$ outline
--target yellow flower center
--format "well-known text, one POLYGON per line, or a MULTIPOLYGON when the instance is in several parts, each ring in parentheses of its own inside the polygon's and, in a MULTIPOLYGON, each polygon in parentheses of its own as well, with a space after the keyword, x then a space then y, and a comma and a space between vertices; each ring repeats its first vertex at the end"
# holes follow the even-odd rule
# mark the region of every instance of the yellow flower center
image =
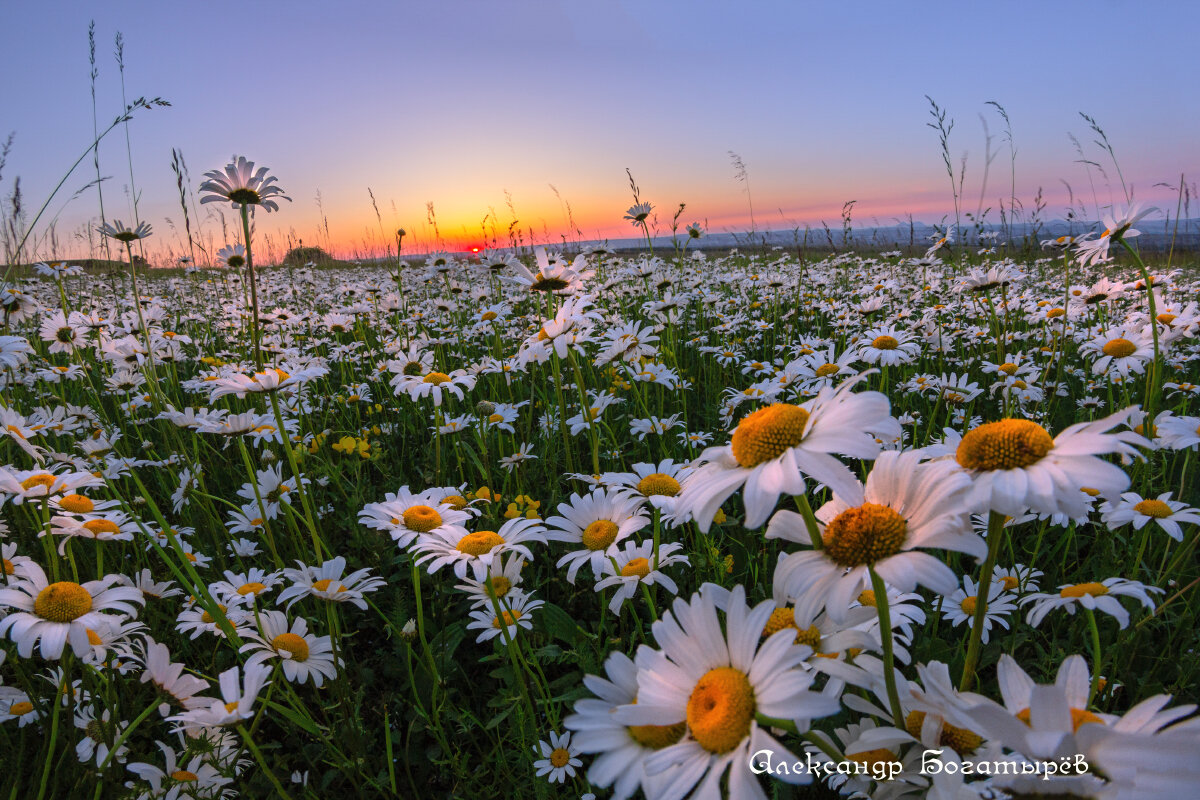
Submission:
POLYGON ((996 422, 983 424, 967 433, 962 439, 956 451, 956 460, 964 469, 989 470, 1008 470, 1025 468, 1044 458, 1054 446, 1053 440, 1046 430, 1032 421, 1016 419, 1007 419, 996 422))
POLYGON ((1056 318, 1064 315, 1065 313, 1064 309, 1055 307, 1048 311, 1046 315, 1048 319, 1056 318))
POLYGON ((650 564, 647 558, 641 557, 637 557, 629 561, 621 570, 620 574, 624 577, 629 577, 636 576, 640 578, 645 578, 649 575, 650 569, 650 564))
POLYGON ((298 662, 303 662, 307 660, 310 652, 308 644, 302 636, 289 632, 285 632, 273 638, 271 645, 277 651, 286 651, 292 655, 292 659, 298 662))
POLYGON ((1141 500, 1134 506, 1134 510, 1141 514, 1158 519, 1169 518, 1173 513, 1169 505, 1165 502, 1155 499, 1141 500))
POLYGON ((655 495, 673 497, 680 493, 681 487, 678 481, 669 475, 662 473, 653 473, 641 479, 637 485, 638 492, 646 496, 651 496, 655 495))
POLYGON ((26 490, 30 490, 39 487, 49 487, 53 485, 56 477, 48 473, 41 473, 29 477, 21 482, 21 486, 26 490))
POLYGON ((1109 341, 1103 346, 1102 351, 1105 355, 1117 358, 1124 358, 1132 355, 1137 351, 1137 346, 1132 342, 1123 338, 1117 338, 1109 341))
POLYGON ((1024 381, 1019 379, 1012 382, 1013 387, 1020 390, 1024 390, 1028 388, 1028 384, 1024 381))
MULTIPOLYGON (((330 587, 333 583, 333 579, 325 578, 317 581, 312 585, 313 590, 323 592, 330 591, 330 587)), ((339 583, 336 589, 331 591, 342 592, 347 591, 346 587, 339 583)))
POLYGON ((869 589, 861 591, 857 599, 862 606, 872 607, 876 605, 876 599, 874 591, 869 589))
POLYGON ((897 339, 889 335, 882 335, 875 338, 872 344, 875 349, 882 350, 893 350, 899 348, 899 343, 897 339))
POLYGON ((449 376, 447 374, 439 372, 432 372, 423 377, 423 382, 435 385, 439 385, 450 380, 449 376))
POLYGON ((425 505, 417 505, 405 510, 402 516, 405 527, 411 530, 419 532, 427 532, 442 525, 443 519, 437 510, 425 505))
POLYGON ((462 537, 456 547, 457 551, 473 556, 482 556, 498 546, 504 544, 505 540, 494 531, 484 530, 470 533, 462 537))
POLYGON ((13 716, 21 716, 30 713, 35 709, 32 703, 28 701, 21 701, 11 705, 9 709, 9 714, 13 716))
MULTIPOLYGON (((1085 724, 1104 724, 1103 720, 1095 714, 1085 709, 1071 708, 1070 710, 1074 732, 1078 732, 1079 728, 1085 724)), ((1031 712, 1029 708, 1024 708, 1016 714, 1016 718, 1027 725, 1031 725, 1031 712)))
POLYGON ((265 585, 259 582, 249 582, 244 584, 237 589, 237 594, 244 596, 251 594, 257 595, 266 589, 265 585))
POLYGON ((552 767, 559 768, 566 766, 570 759, 569 753, 566 749, 560 748, 556 748, 551 754, 549 758, 552 767))
POLYGON ((835 364, 827 363, 815 369, 815 376, 819 378, 827 377, 838 373, 841 369, 835 364))
POLYGON ((684 735, 687 723, 682 721, 676 724, 659 726, 651 725, 628 726, 627 730, 630 736, 640 745, 648 749, 657 750, 677 743, 684 735))
POLYGON ((1171 323, 1176 319, 1177 315, 1165 312, 1157 315, 1156 317, 1157 321, 1167 326, 1171 326, 1171 323))
MULTIPOLYGON (((206 624, 212 624, 215 622, 215 618, 206 610, 201 614, 201 621, 206 624)), ((223 614, 227 610, 226 605, 218 604, 219 611, 223 614)))
POLYGON ((960 603, 960 608, 966 615, 971 616, 975 614, 977 607, 977 596, 966 596, 960 603))
POLYGON ((597 520, 588 525, 582 533, 582 542, 588 548, 595 551, 605 550, 614 542, 619 532, 618 526, 610 520, 597 520))
POLYGON ((3 572, 3 574, 10 575, 15 573, 15 564, 10 560, 5 558, 0 561, 0 568, 3 572))
POLYGON ((442 503, 456 510, 461 510, 466 507, 467 503, 466 499, 460 495, 449 495, 442 499, 442 503))
POLYGON ((1019 587, 1019 580, 1013 576, 1003 576, 1000 580, 1005 591, 1013 591, 1019 587))
POLYGON ((853 753, 846 753, 846 760, 862 764, 869 768, 876 764, 886 764, 896 760, 895 754, 890 750, 886 748, 874 748, 874 749, 853 753))
POLYGON ((93 598, 84 587, 77 583, 63 581, 50 584, 39 592, 34 604, 34 614, 43 619, 58 623, 69 623, 92 610, 93 598))
POLYGON ((756 708, 753 689, 745 673, 731 667, 721 667, 709 671, 699 679, 689 698, 686 713, 687 726, 698 743, 710 753, 723 754, 732 750, 748 736, 756 708))
POLYGON ((194 782, 198 780, 198 776, 194 773, 186 770, 177 770, 171 774, 170 777, 177 782, 194 782))
POLYGON ((510 590, 512 585, 510 580, 506 577, 502 575, 498 575, 491 578, 492 587, 494 594, 498 597, 504 597, 510 590))
POLYGON ((757 410, 747 416, 739 423, 732 436, 732 452, 739 465, 745 468, 751 468, 777 457, 801 442, 809 416, 808 411, 795 405, 777 403, 757 410))
POLYGON ((1087 582, 1066 587, 1060 590, 1060 596, 1064 598, 1079 598, 1085 595, 1096 596, 1108 595, 1109 589, 1101 583, 1095 582, 1087 582))
POLYGON ((102 646, 103 641, 97 632, 89 628, 90 629, 86 629, 86 634, 90 645, 97 646, 102 646))
POLYGON ((1092 487, 1081 487, 1080 491, 1091 497, 1095 497, 1099 495, 1100 491, 1092 487))
POLYGON ((69 494, 59 499, 59 507, 63 510, 70 513, 88 513, 94 510, 95 506, 94 502, 88 497, 78 494, 69 494))
POLYGON ((498 413, 492 413, 487 419, 489 423, 498 423, 503 421, 504 419, 503 415, 498 413))
POLYGON ((492 626, 497 629, 503 626, 514 626, 522 616, 520 610, 513 610, 504 610, 500 617, 494 617, 492 626))
POLYGON ((485 311, 481 316, 481 321, 490 321, 495 320, 498 316, 496 312, 492 311, 485 311))
MULTIPOLYGON (((943 722, 938 745, 949 747, 961 756, 966 757, 972 754, 982 743, 982 737, 967 729, 954 726, 943 722)), ((919 739, 926 714, 921 711, 913 711, 906 717, 905 726, 907 732, 915 738, 919 739)))
POLYGON ((907 524, 904 518, 890 507, 869 502, 843 511, 828 524, 823 535, 824 548, 828 557, 841 567, 852 567, 873 564, 901 551, 907 535, 907 524))
POLYGON ((998 371, 1010 376, 1016 373, 1018 367, 1015 363, 1007 362, 998 366, 998 371))
POLYGON ((110 520, 101 518, 86 521, 82 526, 96 536, 103 534, 114 534, 120 532, 120 527, 115 523, 110 520))

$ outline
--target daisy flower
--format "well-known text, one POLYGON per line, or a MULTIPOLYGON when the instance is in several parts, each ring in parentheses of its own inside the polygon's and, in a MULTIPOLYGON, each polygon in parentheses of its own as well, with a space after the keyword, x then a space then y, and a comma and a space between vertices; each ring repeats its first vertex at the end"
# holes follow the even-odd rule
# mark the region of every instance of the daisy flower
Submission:
POLYGON ((617 548, 610 561, 604 562, 604 577, 597 582, 594 588, 597 593, 614 586, 618 587, 609 604, 609 610, 616 615, 624 603, 633 597, 640 585, 661 585, 672 594, 678 594, 678 588, 674 581, 659 570, 667 566, 690 563, 686 555, 672 555, 682 549, 682 545, 675 543, 661 544, 656 555, 654 551, 654 541, 648 540, 636 545, 631 541, 626 541, 623 548, 617 548))
POLYGON ((1091 682, 1084 657, 1073 654, 1061 663, 1054 684, 1037 684, 1009 654, 1000 656, 997 672, 1003 705, 988 700, 968 710, 985 736, 1034 760, 1082 756, 1088 765, 1087 775, 1039 776, 1036 788, 1024 786, 1043 796, 1072 796, 1086 777, 1094 781, 1080 797, 1149 797, 1190 795, 1200 780, 1200 763, 1195 758, 1195 723, 1169 724, 1195 710, 1192 705, 1161 711, 1170 696, 1158 695, 1138 704, 1122 718, 1088 710, 1091 682), (1109 783, 1099 783, 1101 774, 1109 783))
POLYGON ((1082 239, 1075 244, 1075 258, 1081 266, 1097 265, 1110 261, 1109 248, 1112 242, 1125 238, 1132 238, 1140 235, 1140 231, 1131 227, 1150 213, 1158 211, 1155 207, 1141 209, 1141 203, 1134 203, 1120 218, 1113 214, 1105 214, 1102 219, 1105 229, 1094 239, 1082 239))
POLYGON ((500 610, 498 615, 494 606, 488 609, 481 609, 470 612, 471 622, 467 624, 467 629, 483 629, 475 641, 481 643, 504 633, 503 641, 510 641, 516 637, 519 628, 532 629, 532 612, 544 605, 544 601, 534 599, 528 595, 522 594, 511 597, 508 601, 497 601, 500 605, 500 610))
POLYGON ((902 432, 898 422, 889 415, 890 404, 885 394, 873 391, 851 393, 852 386, 865 379, 865 375, 842 382, 837 388, 824 387, 815 398, 800 405, 777 403, 752 412, 737 425, 729 445, 705 449, 698 460, 701 465, 686 479, 675 513, 690 512, 702 531, 707 532, 719 507, 737 489, 744 486, 745 527, 755 529, 765 523, 781 494, 801 495, 806 489, 805 474, 834 490, 850 496, 856 492, 856 478, 833 454, 869 460, 880 454, 881 446, 875 437, 897 437, 902 432))
POLYGON ((618 554, 617 545, 650 523, 650 519, 642 513, 643 498, 629 492, 612 489, 599 489, 585 496, 572 493, 567 503, 558 504, 558 514, 546 520, 547 540, 583 545, 582 549, 568 553, 559 560, 557 567, 568 566, 567 580, 573 584, 576 574, 584 564, 588 564, 594 576, 603 577, 608 559, 618 554))
POLYGON ((245 255, 245 248, 242 244, 226 245, 217 252, 215 265, 219 267, 224 267, 234 269, 238 269, 244 266, 246 262, 245 255))
MULTIPOLYGON (((185 672, 185 664, 171 661, 171 655, 168 647, 145 636, 141 649, 140 657, 143 667, 140 679, 142 683, 151 683, 162 693, 166 695, 176 704, 185 709, 197 708, 211 701, 211 699, 200 695, 210 688, 208 681, 185 672)), ((159 712, 164 718, 169 714, 170 704, 164 701, 159 707, 159 712)))
POLYGON ((1150 596, 1151 593, 1163 593, 1164 589, 1121 578, 1115 577, 1106 579, 1102 582, 1091 582, 1060 586, 1058 593, 1033 593, 1021 598, 1021 606, 1030 605, 1026 620, 1031 626, 1037 627, 1050 612, 1064 607, 1069 614, 1074 614, 1077 606, 1089 611, 1101 611, 1114 617, 1122 630, 1129 625, 1129 614, 1117 598, 1123 596, 1136 598, 1148 610, 1154 610, 1154 602, 1150 596))
POLYGON ((1095 359, 1092 368, 1093 374, 1115 373, 1127 378, 1130 374, 1141 374, 1144 370, 1144 365, 1154 358, 1154 348, 1152 336, 1147 331, 1127 327, 1123 328, 1110 328, 1105 332, 1081 345, 1078 351, 1095 359))
POLYGON ((493 560, 486 573, 477 580, 465 578, 463 583, 454 587, 467 593, 473 608, 492 609, 492 595, 501 600, 514 598, 525 593, 520 587, 522 580, 521 572, 527 562, 519 553, 512 553, 506 562, 502 559, 493 560), (487 583, 489 578, 491 583, 490 594, 487 583))
POLYGON ((108 708, 97 716, 97 709, 91 706, 86 706, 78 710, 74 717, 74 726, 85 734, 77 742, 75 749, 78 760, 83 763, 94 761, 97 767, 111 759, 119 762, 124 762, 129 748, 123 743, 114 751, 113 746, 128 726, 127 722, 113 722, 108 708))
POLYGON ((682 490, 682 483, 692 471, 691 465, 675 463, 671 458, 658 463, 640 463, 633 465, 632 472, 622 473, 611 473, 604 476, 604 481, 607 486, 624 488, 641 495, 656 508, 668 514, 674 509, 675 499, 682 490))
POLYGON ((217 726, 238 725, 254 715, 254 704, 260 691, 268 684, 272 668, 260 664, 251 666, 247 664, 242 672, 237 665, 221 673, 218 678, 222 700, 210 700, 209 705, 186 711, 178 715, 167 717, 168 721, 177 722, 181 730, 193 730, 217 726))
POLYGON ((40 715, 26 693, 13 687, 0 685, 0 725, 16 718, 19 729, 40 720, 40 715))
POLYGON ((678 743, 686 733, 686 721, 681 721, 671 725, 626 725, 613 719, 615 708, 635 703, 638 693, 637 673, 639 665, 646 665, 654 651, 647 646, 638 649, 636 662, 617 650, 609 654, 604 663, 604 676, 586 675, 583 679, 584 685, 596 697, 581 699, 574 704, 574 712, 563 720, 563 726, 573 731, 573 742, 580 752, 597 755, 587 771, 588 783, 604 788, 613 786, 613 800, 628 800, 639 788, 643 788, 647 797, 658 798, 671 785, 677 768, 670 768, 653 776, 647 776, 644 766, 645 758, 656 751, 678 743))
POLYGON ((264 609, 257 617, 259 627, 257 631, 247 631, 245 637, 248 641, 239 651, 252 653, 246 662, 247 669, 277 658, 282 659, 281 665, 285 678, 289 681, 299 683, 311 682, 316 687, 321 687, 325 678, 337 678, 337 669, 330 636, 319 636, 309 633, 307 619, 298 616, 290 625, 284 612, 264 609))
POLYGON ((1121 494, 1121 500, 1115 504, 1106 504, 1102 509, 1104 522, 1113 530, 1131 522, 1135 530, 1140 530, 1148 523, 1153 521, 1172 538, 1181 542, 1184 537, 1180 523, 1200 524, 1200 510, 1189 507, 1186 503, 1170 500, 1171 492, 1162 493, 1155 499, 1144 499, 1135 492, 1121 494))
MULTIPOLYGON (((968 576, 963 576, 963 585, 947 596, 938 599, 935 604, 946 620, 956 627, 964 623, 970 628, 973 623, 978 597, 978 590, 973 580, 968 576)), ((1016 596, 1006 593, 1003 580, 993 580, 989 589, 981 641, 986 645, 993 622, 1007 629, 1009 625, 1006 617, 1017 608, 1016 596)))
POLYGON ((276 603, 289 609, 298 601, 309 596, 331 602, 348 602, 362 609, 366 609, 365 593, 376 591, 386 583, 382 578, 370 576, 370 568, 364 568, 345 575, 346 558, 339 556, 325 562, 318 567, 306 565, 297 560, 298 569, 284 569, 281 574, 293 584, 279 593, 276 603))
POLYGON ((268 212, 278 210, 277 199, 290 200, 276 184, 277 177, 268 175, 268 168, 262 166, 255 171, 255 163, 243 157, 234 156, 232 161, 221 171, 211 171, 204 174, 206 180, 200 185, 201 203, 228 201, 232 203, 235 211, 250 205, 262 206, 268 212))
POLYGON ((510 473, 519 465, 529 460, 534 460, 538 458, 537 456, 532 454, 532 445, 527 443, 522 443, 515 452, 510 455, 501 457, 499 461, 500 466, 510 473))
POLYGON ((856 358, 869 364, 878 364, 882 366, 893 366, 912 362, 920 353, 920 345, 911 333, 900 331, 890 326, 869 330, 864 335, 864 339, 870 341, 858 349, 856 358))
POLYGON ((97 231, 103 235, 117 240, 127 244, 137 240, 148 238, 151 234, 151 224, 141 221, 135 228, 131 229, 120 220, 114 220, 110 223, 106 223, 97 227, 97 231))
POLYGON ((1020 564, 1015 564, 1010 568, 997 567, 993 573, 993 581, 1002 585, 1005 591, 1011 592, 1016 591, 1023 593, 1037 591, 1039 587, 1037 581, 1044 573, 1040 570, 1020 564))
POLYGON ((89 472, 64 472, 56 473, 44 470, 14 470, 7 468, 0 468, 0 496, 16 505, 26 502, 42 501, 60 495, 73 494, 84 487, 102 484, 102 479, 89 472))
POLYGON ((39 639, 41 657, 51 660, 58 660, 68 642, 76 656, 82 657, 88 654, 91 646, 88 631, 102 625, 107 615, 103 612, 114 612, 118 615, 136 616, 136 608, 131 604, 144 602, 141 592, 135 588, 112 585, 118 581, 115 574, 81 584, 68 581, 49 582, 42 568, 34 562, 26 562, 20 569, 17 576, 0 589, 0 605, 16 610, 0 619, 0 635, 6 634, 17 646, 17 653, 23 658, 30 658, 39 639))
POLYGON ((1100 420, 1074 424, 1054 438, 1041 426, 1030 420, 1006 419, 977 426, 962 436, 955 449, 955 459, 972 481, 973 504, 1010 516, 1019 516, 1029 510, 1050 514, 1063 513, 1075 519, 1087 513, 1090 498, 1079 489, 1087 487, 1105 496, 1114 496, 1129 486, 1129 478, 1121 468, 1096 457, 1113 453, 1126 457, 1140 456, 1136 447, 1150 447, 1148 440, 1131 431, 1108 433, 1114 428, 1128 423, 1137 407, 1131 407, 1100 420))
POLYGON ((1200 445, 1200 417, 1191 416, 1181 417, 1165 414, 1161 414, 1156 417, 1155 425, 1159 439, 1165 446, 1174 450, 1193 449, 1200 445))
POLYGON ((482 530, 468 532, 464 529, 450 531, 444 534, 433 532, 419 535, 412 548, 417 566, 428 562, 428 570, 431 575, 447 564, 451 564, 456 577, 464 580, 469 566, 477 580, 482 580, 494 560, 506 553, 517 553, 529 560, 534 560, 527 543, 545 544, 548 538, 540 521, 516 517, 507 521, 497 530, 482 530))
POLYGON ((472 513, 455 507, 446 502, 440 491, 433 488, 420 493, 412 493, 407 486, 403 486, 395 493, 388 493, 383 502, 367 503, 358 515, 359 523, 368 527, 387 532, 400 548, 407 548, 420 534, 435 534, 444 538, 456 533, 461 535, 466 532, 465 525, 472 517, 472 513))
MULTIPOLYGON (((778 758, 794 762, 796 758, 757 721, 759 716, 795 721, 807 728, 805 721, 834 714, 840 709, 837 699, 809 690, 813 676, 798 668, 811 649, 795 645, 792 631, 781 631, 760 643, 760 635, 775 606, 767 600, 752 609, 746 605, 744 588, 739 585, 728 596, 725 628, 720 625, 713 593, 703 589, 688 602, 679 598, 652 628, 655 640, 664 648, 639 661, 636 703, 617 707, 613 720, 631 726, 686 726, 686 733, 679 741, 649 754, 645 760, 646 773, 652 776, 677 765, 671 795, 680 798, 690 793, 693 798, 709 797, 718 792, 726 772, 731 797, 765 800, 766 796, 750 767, 750 754, 770 749, 778 758)), ((812 782, 811 774, 802 773, 776 776, 792 784, 812 782)))
MULTIPOLYGON (((217 618, 198 604, 189 606, 179 613, 176 620, 176 630, 181 633, 190 634, 189 638, 195 640, 203 633, 208 633, 220 638, 225 638, 226 634, 217 618)), ((227 618, 231 625, 236 629, 245 624, 249 618, 249 612, 245 609, 238 606, 229 607, 223 604, 218 603, 217 608, 222 615, 227 618)))
MULTIPOLYGON (((933 548, 964 552, 982 559, 986 554, 986 543, 972 531, 967 515, 970 483, 954 465, 945 461, 923 462, 920 451, 882 453, 868 476, 865 487, 855 482, 850 492, 838 493, 815 513, 821 523, 822 547, 783 555, 776 572, 790 596, 797 598, 798 615, 810 616, 824 606, 835 620, 842 620, 854 599, 870 582, 868 568, 872 569, 888 584, 905 593, 922 584, 941 594, 950 594, 958 587, 958 576, 939 559, 918 549, 933 548)), ((802 516, 785 510, 777 512, 767 527, 766 538, 783 538, 804 544, 813 544, 802 516)))
POLYGON ((390 382, 397 396, 407 394, 413 401, 428 397, 432 397, 435 407, 441 407, 445 395, 452 395, 461 401, 465 393, 474 387, 477 378, 463 370, 455 370, 448 373, 433 371, 423 375, 408 375, 402 373, 393 377, 390 382))
POLYGON ((215 598, 234 606, 251 605, 259 595, 281 583, 283 579, 280 573, 267 571, 255 567, 244 573, 237 573, 227 570, 224 573, 225 580, 215 582, 209 586, 210 591, 215 598))
POLYGON ((234 778, 222 776, 217 767, 209 763, 205 754, 197 755, 185 763, 170 746, 161 741, 155 741, 165 758, 165 768, 143 762, 136 762, 125 765, 127 769, 149 784, 149 791, 138 797, 164 797, 173 799, 191 796, 220 796, 216 791, 232 782, 234 778))
POLYGON ((625 214, 624 219, 629 221, 635 226, 644 224, 653 209, 652 203, 646 202, 639 202, 630 207, 625 214))
POLYGON ((533 763, 537 777, 546 776, 549 783, 563 783, 567 777, 575 777, 576 768, 582 766, 582 762, 577 756, 580 752, 579 748, 571 744, 571 732, 560 734, 550 732, 550 742, 540 741, 533 749, 535 753, 539 753, 543 757, 533 763))

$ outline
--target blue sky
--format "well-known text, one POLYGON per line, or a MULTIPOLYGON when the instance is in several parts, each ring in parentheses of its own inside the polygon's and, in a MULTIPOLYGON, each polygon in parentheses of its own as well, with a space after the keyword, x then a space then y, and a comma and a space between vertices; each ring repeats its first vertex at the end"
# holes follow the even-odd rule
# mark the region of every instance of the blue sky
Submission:
MULTIPOLYGON (((457 243, 479 238, 480 220, 494 211, 502 231, 511 219, 504 192, 510 193, 522 227, 545 239, 565 229, 565 206, 587 235, 628 236, 622 214, 631 201, 624 169, 630 168, 665 228, 677 203, 687 203, 683 221, 706 220, 713 231, 748 227, 747 197, 730 164, 730 149, 745 159, 758 227, 835 223, 844 200, 857 200, 856 225, 887 224, 906 211, 934 223, 953 207, 925 95, 932 95, 956 121, 949 145, 956 169, 966 153, 965 208, 977 209, 984 158, 983 113, 1001 152, 993 163, 984 207, 1009 194, 1008 153, 990 99, 1005 105, 1015 130, 1017 197, 1028 205, 1043 186, 1053 216, 1061 216, 1067 181, 1095 214, 1088 174, 1067 135, 1073 132, 1112 180, 1092 172, 1100 205, 1123 197, 1110 162, 1094 147, 1080 110, 1102 123, 1137 197, 1174 210, 1174 192, 1152 184, 1197 174, 1200 132, 1194 55, 1200 8, 1191 2, 824 3, 586 2, 447 0, 438 3, 292 2, 231 3, 55 2, 9 4, 0 31, 0 61, 5 77, 0 134, 17 133, 2 180, 5 193, 19 174, 26 205, 36 208, 91 139, 92 125, 87 40, 88 22, 96 19, 99 117, 103 126, 122 108, 112 37, 124 32, 127 97, 162 95, 174 106, 138 115, 129 128, 140 215, 154 225, 161 245, 179 247, 181 219, 170 161, 171 147, 181 148, 195 182, 237 153, 270 167, 294 201, 258 223, 276 238, 326 243, 343 252, 371 249, 381 238, 367 188, 377 197, 385 231, 399 225, 428 240, 426 203, 433 202, 442 234, 457 243)), ((128 219, 129 170, 123 133, 104 140, 100 154, 108 214, 128 219)), ((94 189, 64 207, 57 223, 62 255, 72 254, 72 235, 99 215, 94 189)), ((95 175, 89 158, 67 182, 52 211, 95 175)), ((209 214, 200 220, 207 238, 221 238, 219 222, 209 214)))

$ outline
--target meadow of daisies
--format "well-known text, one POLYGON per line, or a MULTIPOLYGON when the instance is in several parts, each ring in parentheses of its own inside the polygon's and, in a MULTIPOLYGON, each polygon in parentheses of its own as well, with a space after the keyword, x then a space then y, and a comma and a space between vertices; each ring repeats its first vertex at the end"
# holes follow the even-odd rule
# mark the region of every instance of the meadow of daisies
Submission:
MULTIPOLYGON (((1194 457, 1200 438, 1197 278, 1193 256, 1138 255, 1139 208, 1116 212, 1097 232, 1019 251, 1004 242, 937 240, 926 254, 696 250, 699 225, 672 249, 490 252, 474 258, 404 252, 368 265, 331 269, 255 265, 251 222, 286 199, 274 175, 242 158, 207 175, 199 194, 240 217, 242 234, 210 268, 86 272, 66 261, 9 270, 2 291, 0 467, 0 797, 594 797, 1144 798, 1200 796, 1197 630, 1200 516, 1194 457)), ((111 221, 101 231, 128 263, 151 227, 111 221)), ((652 206, 639 200, 625 217, 644 233, 652 206)))

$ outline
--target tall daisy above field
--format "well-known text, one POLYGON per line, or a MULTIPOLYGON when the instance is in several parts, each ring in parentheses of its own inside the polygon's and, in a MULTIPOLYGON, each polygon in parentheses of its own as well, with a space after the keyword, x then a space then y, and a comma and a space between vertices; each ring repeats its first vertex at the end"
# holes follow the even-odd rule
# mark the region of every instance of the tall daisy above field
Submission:
POLYGON ((207 180, 200 185, 201 203, 227 201, 232 203, 235 211, 245 206, 260 206, 268 212, 278 210, 278 199, 291 201, 279 186, 274 185, 278 178, 269 175, 267 166, 255 169, 255 162, 249 161, 243 156, 234 156, 224 170, 215 170, 203 174, 207 180))

